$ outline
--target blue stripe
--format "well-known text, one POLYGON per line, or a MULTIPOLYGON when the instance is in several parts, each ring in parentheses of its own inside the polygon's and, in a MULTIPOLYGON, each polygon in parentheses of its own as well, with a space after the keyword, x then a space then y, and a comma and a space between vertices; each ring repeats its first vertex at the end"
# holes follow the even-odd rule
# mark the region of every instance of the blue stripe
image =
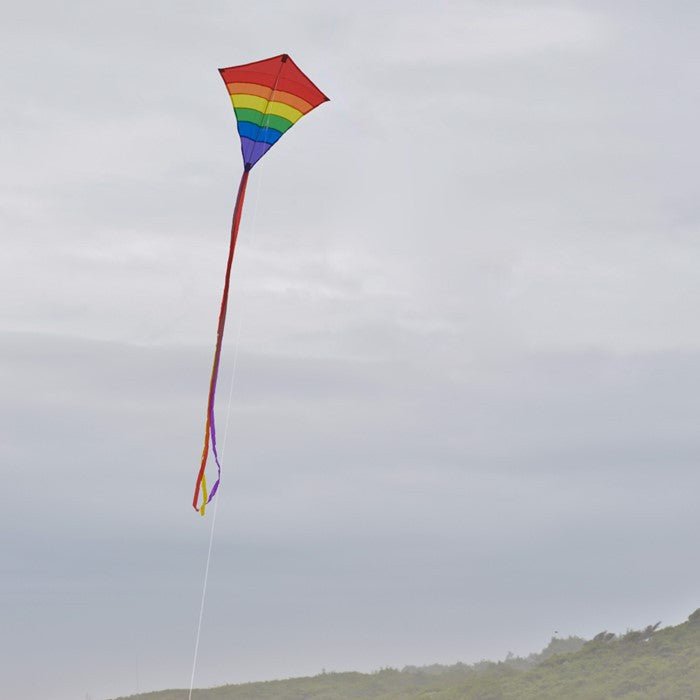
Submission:
POLYGON ((248 121, 238 121, 238 131, 239 135, 257 142, 262 142, 270 144, 274 144, 282 136, 281 132, 268 127, 261 127, 248 121))

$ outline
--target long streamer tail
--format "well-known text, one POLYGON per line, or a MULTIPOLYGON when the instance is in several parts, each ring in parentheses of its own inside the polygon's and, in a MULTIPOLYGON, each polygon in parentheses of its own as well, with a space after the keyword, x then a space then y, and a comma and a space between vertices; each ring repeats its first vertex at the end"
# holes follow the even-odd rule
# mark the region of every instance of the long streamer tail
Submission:
POLYGON ((221 466, 217 449, 215 415, 215 400, 218 375, 226 317, 230 284, 230 278, 232 265, 250 169, 246 167, 241 177, 234 209, 231 231, 230 244, 217 329, 217 337, 209 388, 203 447, 200 466, 196 481, 192 505, 201 515, 205 515, 206 507, 215 495, 219 487, 221 476, 221 466), (207 490, 206 469, 209 455, 210 443, 217 469, 217 478, 210 491, 207 490))

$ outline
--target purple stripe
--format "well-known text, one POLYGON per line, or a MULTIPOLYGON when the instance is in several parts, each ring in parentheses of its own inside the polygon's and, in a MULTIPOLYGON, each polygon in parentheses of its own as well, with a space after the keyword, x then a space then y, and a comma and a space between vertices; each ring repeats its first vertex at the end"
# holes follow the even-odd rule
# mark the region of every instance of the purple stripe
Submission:
POLYGON ((215 410, 214 412, 216 387, 218 380, 218 366, 214 382, 211 397, 211 402, 209 407, 210 427, 210 433, 212 449, 217 467, 217 478, 208 496, 207 503, 211 502, 217 491, 220 483, 221 475, 221 466, 217 450, 215 416, 215 410))
POLYGON ((251 167, 271 148, 272 144, 254 141, 241 135, 240 141, 244 164, 251 167))

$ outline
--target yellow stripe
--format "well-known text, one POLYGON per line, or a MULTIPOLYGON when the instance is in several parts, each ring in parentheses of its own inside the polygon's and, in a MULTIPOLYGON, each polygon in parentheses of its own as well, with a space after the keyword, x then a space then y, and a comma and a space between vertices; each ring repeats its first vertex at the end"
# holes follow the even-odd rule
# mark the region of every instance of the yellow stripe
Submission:
POLYGON ((303 115, 300 111, 282 102, 273 101, 269 103, 267 114, 276 115, 284 118, 295 124, 303 115))
POLYGON ((264 114, 265 113, 282 117, 294 123, 300 119, 303 114, 298 110, 282 102, 273 101, 269 102, 265 99, 257 96, 241 94, 235 94, 230 96, 234 107, 254 109, 264 114))
POLYGON ((206 511, 206 506, 208 498, 208 493, 207 489, 206 476, 202 475, 201 488, 202 499, 200 509, 199 508, 200 515, 204 516, 206 511))
POLYGON ((254 109, 264 114, 269 101, 261 97, 244 94, 231 94, 231 100, 234 107, 239 108, 245 108, 254 109))

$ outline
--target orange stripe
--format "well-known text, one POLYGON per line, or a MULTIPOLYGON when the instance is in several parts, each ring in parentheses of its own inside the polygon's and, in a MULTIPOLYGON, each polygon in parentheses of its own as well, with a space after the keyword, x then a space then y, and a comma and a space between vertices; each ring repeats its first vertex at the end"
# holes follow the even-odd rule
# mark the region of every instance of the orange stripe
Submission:
MULTIPOLYGON (((257 96, 265 99, 269 99, 271 95, 271 88, 253 83, 232 83, 226 85, 230 94, 245 94, 257 96)), ((313 109, 313 106, 301 98, 293 94, 281 91, 275 91, 274 98, 274 102, 282 102, 298 110, 304 115, 313 109)))
POLYGON ((227 88, 230 94, 247 94, 257 96, 266 99, 270 98, 272 91, 270 87, 252 83, 233 83, 231 84, 227 84, 227 88))

